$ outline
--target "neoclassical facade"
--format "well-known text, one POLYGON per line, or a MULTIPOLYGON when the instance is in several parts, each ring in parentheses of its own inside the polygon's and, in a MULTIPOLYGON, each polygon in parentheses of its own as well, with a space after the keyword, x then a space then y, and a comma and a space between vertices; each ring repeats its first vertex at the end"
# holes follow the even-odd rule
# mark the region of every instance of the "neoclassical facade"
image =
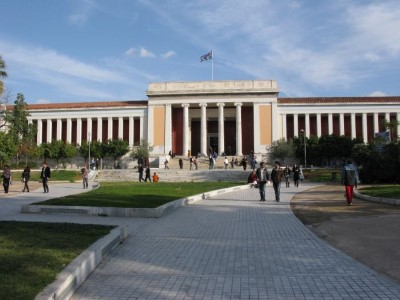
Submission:
POLYGON ((376 132, 384 131, 383 120, 400 120, 400 97, 329 97, 299 98, 279 98, 277 81, 271 80, 249 80, 243 81, 164 82, 149 84, 147 92, 148 99, 144 101, 122 101, 48 104, 32 104, 27 107, 30 114, 28 120, 37 126, 37 143, 50 142, 55 139, 77 144, 87 141, 117 139, 124 139, 132 146, 137 145, 141 139, 146 139, 153 148, 153 155, 167 154, 171 150, 181 155, 207 153, 210 147, 221 153, 232 155, 248 154, 251 150, 257 153, 267 153, 267 148, 273 141, 283 138, 287 139, 304 134, 308 137, 312 135, 336 134, 362 138, 367 143, 376 132))

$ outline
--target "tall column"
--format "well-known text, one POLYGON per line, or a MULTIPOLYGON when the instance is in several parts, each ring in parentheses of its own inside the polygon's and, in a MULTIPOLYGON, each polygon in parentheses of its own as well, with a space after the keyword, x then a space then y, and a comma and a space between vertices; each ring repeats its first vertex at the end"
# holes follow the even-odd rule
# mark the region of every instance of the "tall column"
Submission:
POLYGON ((112 140, 113 138, 113 119, 112 117, 108 117, 108 129, 107 138, 108 140, 112 140))
POLYGON ((62 140, 62 121, 61 119, 57 119, 57 134, 56 138, 58 141, 62 140))
POLYGON ((169 153, 170 150, 172 150, 172 109, 171 104, 167 104, 166 106, 165 104, 165 135, 164 148, 164 152, 165 154, 169 153))
POLYGON ((330 113, 328 115, 328 134, 331 135, 333 134, 333 115, 334 114, 330 113))
POLYGON ((344 118, 344 113, 340 113, 339 119, 340 127, 340 136, 345 135, 345 131, 344 118))
POLYGON ((43 144, 42 143, 43 138, 42 134, 43 128, 42 120, 40 119, 39 119, 37 121, 37 145, 43 144))
POLYGON ((305 133, 307 138, 311 137, 310 136, 310 114, 305 114, 305 133))
POLYGON ((317 136, 320 137, 321 137, 321 114, 319 113, 317 113, 317 136))
POLYGON ((102 117, 97 117, 97 140, 101 142, 102 140, 103 130, 103 126, 102 117))
POLYGON ((52 121, 53 120, 49 119, 47 121, 47 143, 51 143, 52 139, 52 121))
POLYGON ((225 104, 223 103, 217 103, 218 109, 218 152, 221 156, 225 151, 224 147, 225 145, 224 132, 224 108, 225 104))
POLYGON ((283 114, 281 115, 282 119, 282 138, 286 140, 287 140, 287 123, 286 114, 283 114))
POLYGON ((124 118, 120 117, 118 119, 118 139, 123 139, 123 119, 124 118))
POLYGON ((182 104, 183 110, 183 155, 187 155, 189 148, 188 138, 189 134, 189 104, 182 104))
POLYGON ((385 113, 385 120, 388 122, 390 122, 390 113, 385 113))
POLYGON ((71 118, 67 118, 67 142, 70 143, 72 142, 72 120, 71 118))
POLYGON ((236 155, 241 156, 242 154, 242 128, 241 115, 241 111, 242 103, 234 103, 234 104, 236 107, 236 155))
POLYGON ((364 143, 367 143, 368 141, 368 134, 367 119, 367 115, 368 114, 364 113, 362 115, 362 123, 363 139, 364 143))
POLYGON ((134 120, 133 116, 130 116, 129 119, 129 146, 132 147, 134 146, 134 120))
POLYGON ((355 113, 351 113, 351 137, 352 139, 356 138, 356 118, 355 113))
POLYGON ((83 119, 79 118, 77 120, 77 132, 76 136, 77 138, 76 143, 80 145, 82 142, 82 120, 83 119))
POLYGON ((87 140, 88 142, 92 142, 93 134, 92 130, 93 130, 92 122, 92 118, 87 118, 87 140))
POLYGON ((298 137, 299 134, 297 133, 299 132, 298 129, 298 114, 293 114, 294 126, 293 125, 294 132, 293 136, 296 137, 298 137))
POLYGON ((379 131, 379 113, 374 113, 374 133, 378 133, 379 131))
POLYGON ((201 152, 203 155, 207 155, 207 125, 206 110, 207 104, 205 103, 200 103, 199 106, 201 106, 201 152))
POLYGON ((278 125, 278 113, 277 102, 272 102, 271 105, 271 111, 272 115, 271 117, 272 135, 272 142, 275 141, 277 141, 280 137, 279 138, 278 128, 277 123, 278 125))
MULTIPOLYGON (((140 139, 141 141, 144 137, 144 117, 140 117, 140 132, 139 137, 140 135, 140 139)), ((153 122, 153 120, 150 121, 153 122)))

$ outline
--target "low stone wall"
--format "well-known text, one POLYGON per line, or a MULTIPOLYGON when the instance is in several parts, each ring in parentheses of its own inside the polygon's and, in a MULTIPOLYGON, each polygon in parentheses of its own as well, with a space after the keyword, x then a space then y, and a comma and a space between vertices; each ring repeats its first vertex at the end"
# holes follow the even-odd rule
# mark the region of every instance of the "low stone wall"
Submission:
POLYGON ((382 203, 394 205, 400 205, 400 199, 386 198, 378 197, 374 197, 362 194, 356 191, 354 191, 354 196, 360 199, 369 201, 382 203))
POLYGON ((75 259, 59 274, 54 282, 49 285, 34 298, 37 300, 48 300, 69 299, 73 294, 86 279, 89 275, 98 265, 106 255, 120 243, 127 238, 128 232, 126 227, 117 227, 111 231, 111 233, 97 241, 93 244, 75 259))
POLYGON ((250 188, 250 185, 242 185, 244 186, 239 186, 221 189, 200 194, 195 195, 170 202, 156 208, 126 208, 104 207, 67 206, 43 205, 21 205, 21 213, 34 213, 57 214, 78 214, 111 217, 132 217, 155 218, 161 217, 162 215, 179 207, 187 205, 196 201, 209 198, 213 196, 238 190, 250 188))

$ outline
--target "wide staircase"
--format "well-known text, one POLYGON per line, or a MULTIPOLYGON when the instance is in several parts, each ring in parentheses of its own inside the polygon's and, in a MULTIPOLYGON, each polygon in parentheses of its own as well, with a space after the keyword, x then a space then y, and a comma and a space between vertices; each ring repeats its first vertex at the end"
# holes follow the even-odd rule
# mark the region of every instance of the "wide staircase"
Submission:
MULTIPOLYGON (((249 167, 245 172, 241 166, 236 166, 232 169, 230 163, 227 170, 224 166, 224 157, 218 157, 215 165, 213 169, 209 169, 208 157, 202 157, 198 159, 198 170, 193 166, 192 170, 190 170, 190 163, 188 157, 178 156, 173 159, 170 159, 168 165, 170 169, 158 168, 151 168, 151 176, 155 172, 159 175, 160 181, 169 182, 213 181, 234 181, 246 183, 247 182, 247 178, 251 170, 249 167), (183 168, 180 170, 179 161, 181 157, 183 161, 183 168)), ((96 180, 101 181, 138 181, 139 176, 138 171, 136 167, 132 169, 113 169, 99 170, 96 180)), ((232 157, 228 157, 229 162, 232 157)))

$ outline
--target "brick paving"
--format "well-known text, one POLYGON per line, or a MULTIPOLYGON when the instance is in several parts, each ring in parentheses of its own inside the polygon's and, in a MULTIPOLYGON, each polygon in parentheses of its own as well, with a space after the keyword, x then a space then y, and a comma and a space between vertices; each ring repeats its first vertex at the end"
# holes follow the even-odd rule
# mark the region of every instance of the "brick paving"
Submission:
MULTIPOLYGON (((277 204, 271 200, 273 193, 270 185, 267 189, 267 202, 259 202, 258 190, 254 189, 234 192, 201 201, 186 207, 180 208, 161 218, 148 220, 138 219, 129 219, 131 234, 127 241, 112 252, 100 265, 74 295, 74 300, 99 299, 400 299, 400 286, 331 247, 311 233, 292 213, 289 206, 289 199, 297 192, 308 187, 303 185, 299 188, 282 188, 281 203, 277 204)), ((120 222, 115 219, 107 222, 120 222)))

